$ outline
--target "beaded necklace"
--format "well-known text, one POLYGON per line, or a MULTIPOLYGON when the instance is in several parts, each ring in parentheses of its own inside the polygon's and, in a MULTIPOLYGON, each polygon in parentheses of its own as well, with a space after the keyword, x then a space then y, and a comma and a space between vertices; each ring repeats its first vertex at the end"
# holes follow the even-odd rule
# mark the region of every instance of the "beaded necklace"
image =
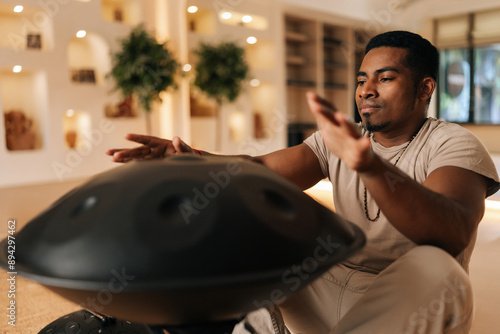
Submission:
MULTIPOLYGON (((364 188, 364 208, 365 216, 369 221, 374 222, 378 220, 380 216, 381 211, 379 207, 375 218, 370 218, 369 211, 368 213, 367 198, 367 189, 365 185, 364 188)), ((418 132, 411 137, 411 138, 404 148, 403 148, 399 154, 399 155, 394 164, 395 167, 404 153, 412 142, 416 136, 418 132)))

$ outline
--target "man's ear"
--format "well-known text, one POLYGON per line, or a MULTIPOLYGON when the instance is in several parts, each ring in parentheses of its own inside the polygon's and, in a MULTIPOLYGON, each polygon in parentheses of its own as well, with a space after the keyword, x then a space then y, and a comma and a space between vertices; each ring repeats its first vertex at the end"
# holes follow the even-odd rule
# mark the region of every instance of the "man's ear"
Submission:
POLYGON ((424 101, 428 101, 431 97, 435 89, 436 85, 436 83, 434 79, 430 77, 426 77, 421 81, 418 98, 424 101))

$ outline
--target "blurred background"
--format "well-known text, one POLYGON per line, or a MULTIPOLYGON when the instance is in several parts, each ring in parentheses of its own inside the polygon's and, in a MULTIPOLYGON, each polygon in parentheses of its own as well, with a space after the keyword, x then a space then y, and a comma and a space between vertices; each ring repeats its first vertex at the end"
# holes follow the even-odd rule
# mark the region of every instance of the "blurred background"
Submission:
MULTIPOLYGON (((16 217, 19 228, 65 192, 95 174, 116 166, 104 153, 106 149, 132 146, 123 137, 127 132, 144 133, 167 138, 177 135, 197 149, 233 154, 262 154, 299 143, 317 129, 305 101, 305 92, 314 91, 330 100, 344 113, 357 120, 354 96, 356 73, 362 59, 364 47, 370 38, 385 31, 398 29, 416 32, 433 42, 440 51, 440 79, 429 109, 430 116, 458 123, 476 134, 484 143, 500 168, 500 0, 358 0, 342 1, 308 0, 0 0, 0 108, 5 116, 0 119, 0 220, 0 237, 5 237, 7 220, 16 217), (239 90, 231 93, 209 90, 224 84, 200 83, 201 77, 217 73, 236 77, 239 90), (136 58, 138 49, 150 52, 150 57, 169 57, 172 62, 158 61, 154 67, 129 61, 125 69, 118 66, 118 54, 136 58), (140 43, 147 38, 138 39, 128 50, 124 44, 139 27, 167 53, 140 43), (223 48, 210 63, 204 49, 230 44, 234 53, 229 56, 223 48), (154 96, 147 108, 141 96, 154 96), (130 82, 136 89, 132 92, 125 90, 130 82), (126 83, 117 84, 124 76, 126 83)), ((496 313, 500 306, 500 269, 494 265, 500 246, 500 197, 497 193, 487 203, 487 213, 478 233, 478 242, 471 266, 471 276, 475 285, 477 314, 473 333, 494 333, 500 326, 496 313)), ((328 186, 320 183, 308 193, 333 208, 328 186)))

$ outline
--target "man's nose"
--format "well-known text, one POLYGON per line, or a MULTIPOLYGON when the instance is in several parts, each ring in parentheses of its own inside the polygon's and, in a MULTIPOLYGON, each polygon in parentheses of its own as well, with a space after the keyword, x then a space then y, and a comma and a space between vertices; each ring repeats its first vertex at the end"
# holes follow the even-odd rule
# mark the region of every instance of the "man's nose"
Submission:
POLYGON ((363 99, 373 98, 378 96, 377 89, 376 91, 376 86, 373 82, 372 80, 367 80, 362 85, 358 87, 358 96, 363 99))

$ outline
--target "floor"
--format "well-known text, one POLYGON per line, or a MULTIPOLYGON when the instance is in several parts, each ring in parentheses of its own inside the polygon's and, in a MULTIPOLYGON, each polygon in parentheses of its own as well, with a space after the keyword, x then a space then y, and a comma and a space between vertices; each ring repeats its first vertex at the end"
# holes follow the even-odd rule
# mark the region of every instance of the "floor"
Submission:
POLYGON ((476 316, 471 333, 478 334, 488 334, 500 332, 500 319, 499 315, 500 305, 500 279, 500 267, 498 264, 498 255, 500 252, 500 220, 485 220, 480 225, 477 244, 470 263, 470 276, 472 281, 475 294, 475 298, 476 316))
MULTIPOLYGON (((500 267, 497 263, 500 252, 500 209, 490 208, 486 213, 484 218, 479 227, 477 244, 470 265, 470 275, 475 292, 476 312, 472 334, 486 334, 497 333, 500 326, 500 317, 498 311, 500 307, 500 267)), ((12 188, 0 188, 0 241, 7 236, 7 220, 16 219, 18 231, 32 218, 69 190, 82 183, 83 179, 69 182, 12 188)), ((34 301, 30 293, 37 294, 43 297, 37 284, 26 281, 20 278, 17 286, 19 297, 30 300, 24 309, 20 306, 18 315, 19 325, 14 328, 10 326, 6 326, 4 316, 0 322, 0 334, 35 333, 37 328, 41 330, 40 323, 46 324, 54 319, 78 308, 77 305, 73 305, 57 296, 49 295, 51 307, 42 306, 43 300, 34 301), (23 315, 27 319, 22 319, 23 315)), ((332 205, 331 196, 328 189, 319 188, 309 192, 327 207, 332 205)), ((5 272, 0 271, 0 292, 2 296, 2 304, 6 293, 5 272)))

